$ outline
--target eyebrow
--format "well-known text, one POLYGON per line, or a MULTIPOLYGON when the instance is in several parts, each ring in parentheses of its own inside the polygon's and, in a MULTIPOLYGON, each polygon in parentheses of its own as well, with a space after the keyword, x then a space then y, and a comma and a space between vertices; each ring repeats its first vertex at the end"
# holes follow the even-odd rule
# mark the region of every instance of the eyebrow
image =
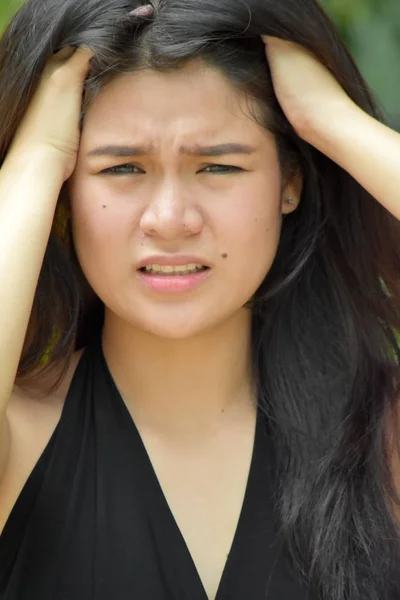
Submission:
MULTIPOLYGON (((251 154, 256 152, 256 148, 248 145, 233 143, 226 143, 224 144, 209 146, 203 146, 197 145, 193 147, 189 147, 183 146, 179 149, 179 153, 192 156, 220 156, 230 154, 251 154)), ((105 145, 94 149, 88 152, 88 156, 101 156, 128 157, 148 155, 154 154, 154 146, 137 145, 125 146, 105 145)))

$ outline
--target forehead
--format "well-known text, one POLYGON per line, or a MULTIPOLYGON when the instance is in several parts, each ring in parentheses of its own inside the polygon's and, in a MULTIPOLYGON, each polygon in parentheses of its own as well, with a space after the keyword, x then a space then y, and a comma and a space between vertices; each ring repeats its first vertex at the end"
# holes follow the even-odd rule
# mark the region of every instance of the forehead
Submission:
POLYGON ((126 137, 138 136, 144 141, 156 143, 158 137, 179 137, 181 143, 186 137, 200 143, 199 135, 204 142, 218 135, 239 135, 241 141, 256 142, 270 137, 265 129, 255 122, 250 111, 260 112, 255 101, 250 99, 237 89, 217 70, 198 61, 186 65, 181 69, 165 73, 160 73, 148 70, 120 75, 104 86, 93 100, 86 114, 83 134, 85 138, 90 138, 91 143, 96 140, 104 141, 104 136, 110 135, 126 137))

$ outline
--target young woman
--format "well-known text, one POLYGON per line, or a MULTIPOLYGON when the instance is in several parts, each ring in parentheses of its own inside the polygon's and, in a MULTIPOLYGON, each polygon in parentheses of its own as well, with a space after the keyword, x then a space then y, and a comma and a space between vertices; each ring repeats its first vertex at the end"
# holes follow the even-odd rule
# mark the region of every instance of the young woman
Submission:
POLYGON ((163 0, 153 6, 141 6, 134 0, 28 0, 3 36, 0 49, 0 512, 0 598, 8 600, 45 599, 236 600, 396 600, 400 595, 398 422, 400 298, 400 136, 385 126, 366 85, 328 18, 313 0, 163 0))

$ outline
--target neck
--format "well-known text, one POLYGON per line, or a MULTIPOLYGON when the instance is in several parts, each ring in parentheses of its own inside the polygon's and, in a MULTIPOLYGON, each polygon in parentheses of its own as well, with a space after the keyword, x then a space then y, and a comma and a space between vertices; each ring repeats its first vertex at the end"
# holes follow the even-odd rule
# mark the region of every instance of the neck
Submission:
POLYGON ((244 309, 240 313, 211 330, 189 339, 170 339, 160 338, 134 327, 106 312, 102 338, 103 351, 111 374, 132 416, 144 426, 174 435, 180 433, 194 435, 216 427, 222 421, 255 409, 256 402, 251 373, 251 313, 244 309))

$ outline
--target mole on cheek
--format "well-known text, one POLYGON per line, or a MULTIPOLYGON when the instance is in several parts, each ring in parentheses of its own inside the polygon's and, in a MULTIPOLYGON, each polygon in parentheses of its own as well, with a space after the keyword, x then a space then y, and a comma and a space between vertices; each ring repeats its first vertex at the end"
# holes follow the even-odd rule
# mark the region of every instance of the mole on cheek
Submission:
POLYGON ((228 258, 228 254, 226 253, 225 253, 221 255, 223 259, 224 259, 228 258))
POLYGON ((106 205, 103 205, 103 209, 106 208, 106 205))

